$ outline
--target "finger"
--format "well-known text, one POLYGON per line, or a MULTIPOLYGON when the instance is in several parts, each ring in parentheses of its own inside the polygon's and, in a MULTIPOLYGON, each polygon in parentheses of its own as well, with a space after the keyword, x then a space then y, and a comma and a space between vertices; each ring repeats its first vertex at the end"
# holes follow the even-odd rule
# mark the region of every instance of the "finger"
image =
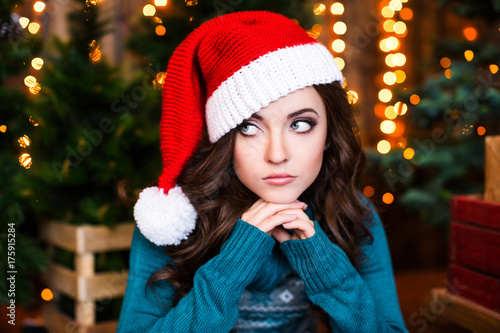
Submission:
POLYGON ((279 212, 282 213, 293 214, 297 214, 299 219, 309 220, 310 219, 308 215, 306 214, 302 208, 294 208, 290 209, 285 209, 279 212))
POLYGON ((292 230, 295 229, 295 233, 299 231, 299 237, 301 232, 305 238, 309 238, 312 237, 315 233, 314 222, 313 222, 309 220, 305 221, 300 219, 296 219, 296 220, 290 222, 286 222, 282 225, 284 229, 288 230, 292 230))
POLYGON ((291 209, 296 208, 294 209, 304 208, 305 210, 306 205, 305 203, 298 201, 299 202, 295 202, 286 204, 280 204, 268 203, 262 207, 259 211, 252 215, 252 219, 256 221, 262 221, 268 217, 274 215, 283 210, 287 209, 291 209))
POLYGON ((295 221, 293 220, 297 219, 297 215, 295 214, 286 214, 280 213, 275 215, 271 216, 268 217, 261 222, 256 224, 255 226, 259 228, 261 230, 267 233, 276 227, 288 222, 295 221))
POLYGON ((254 202, 250 208, 242 215, 241 219, 245 221, 251 220, 253 217, 266 203, 262 198, 259 198, 258 200, 254 202))
POLYGON ((285 230, 284 230, 282 226, 277 226, 270 232, 272 237, 274 237, 279 243, 283 243, 285 241, 290 239, 291 237, 291 235, 285 230))

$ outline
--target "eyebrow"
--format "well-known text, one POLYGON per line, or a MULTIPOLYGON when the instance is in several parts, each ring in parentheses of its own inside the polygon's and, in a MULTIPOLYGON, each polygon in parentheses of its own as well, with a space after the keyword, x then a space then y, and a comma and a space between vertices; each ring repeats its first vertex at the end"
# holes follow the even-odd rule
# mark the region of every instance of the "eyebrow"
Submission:
MULTIPOLYGON (((290 119, 294 117, 302 114, 308 112, 314 112, 319 118, 319 114, 314 110, 310 108, 306 108, 292 113, 287 116, 287 119, 290 119)), ((254 118, 258 120, 263 120, 262 116, 255 114, 254 114, 249 118, 254 118)))

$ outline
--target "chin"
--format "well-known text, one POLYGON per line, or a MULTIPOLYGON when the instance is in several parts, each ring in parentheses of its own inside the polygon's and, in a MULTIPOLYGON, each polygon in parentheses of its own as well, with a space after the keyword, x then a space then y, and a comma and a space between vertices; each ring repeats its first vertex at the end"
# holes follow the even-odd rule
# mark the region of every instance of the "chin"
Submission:
POLYGON ((300 195, 300 193, 281 193, 281 191, 276 192, 278 193, 262 193, 262 195, 257 194, 260 198, 267 202, 271 203, 280 204, 286 204, 291 203, 298 199, 300 195))

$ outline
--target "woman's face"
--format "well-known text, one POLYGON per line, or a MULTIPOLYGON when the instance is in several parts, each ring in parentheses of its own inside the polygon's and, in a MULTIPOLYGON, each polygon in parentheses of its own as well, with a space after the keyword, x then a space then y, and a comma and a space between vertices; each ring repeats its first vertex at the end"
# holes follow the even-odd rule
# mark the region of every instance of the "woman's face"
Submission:
POLYGON ((237 130, 235 143, 233 163, 235 172, 240 181, 250 190, 264 200, 273 203, 290 203, 297 199, 313 182, 320 172, 327 133, 327 123, 325 107, 321 97, 313 87, 307 87, 282 97, 254 114, 243 122, 237 130))

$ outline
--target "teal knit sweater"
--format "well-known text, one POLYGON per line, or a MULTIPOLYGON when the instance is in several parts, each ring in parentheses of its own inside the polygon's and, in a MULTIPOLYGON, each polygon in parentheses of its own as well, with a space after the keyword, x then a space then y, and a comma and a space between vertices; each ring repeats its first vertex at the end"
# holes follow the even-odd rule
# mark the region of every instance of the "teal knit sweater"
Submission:
MULTIPOLYGON (((289 240, 280 244, 272 237, 239 218, 230 237, 222 246, 220 253, 199 268, 195 275, 193 289, 172 308, 173 287, 164 280, 156 284, 155 293, 145 287, 150 275, 171 260, 165 253, 165 246, 157 246, 149 241, 135 228, 132 243, 128 281, 118 325, 117 332, 289 332, 314 332, 315 322, 311 315, 309 300, 323 309, 329 316, 333 332, 407 332, 399 307, 389 251, 383 226, 374 208, 370 203, 372 218, 367 224, 373 235, 374 242, 361 244, 365 260, 358 271, 352 266, 344 252, 328 238, 315 220, 315 236, 304 240, 289 240)), ((305 212, 312 219, 312 211, 309 206, 305 212)))

